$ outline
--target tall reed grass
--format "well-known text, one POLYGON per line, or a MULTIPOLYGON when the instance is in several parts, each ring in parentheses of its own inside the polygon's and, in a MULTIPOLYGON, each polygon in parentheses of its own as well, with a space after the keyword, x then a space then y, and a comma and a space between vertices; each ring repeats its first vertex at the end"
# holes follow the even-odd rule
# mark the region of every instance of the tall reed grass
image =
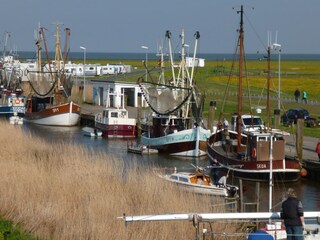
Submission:
MULTIPOLYGON (((218 198, 199 196, 181 191, 175 186, 170 184, 159 178, 148 168, 136 162, 128 164, 124 159, 118 159, 105 153, 98 152, 82 147, 61 142, 51 145, 16 126, 12 126, 5 122, 0 122, 0 138, 1 150, 0 167, 1 171, 0 184, 0 214, 6 219, 10 220, 15 224, 19 224, 24 230, 41 239, 78 239, 185 239, 193 239, 195 233, 191 222, 169 222, 131 223, 126 228, 123 221, 116 218, 125 213, 129 215, 152 214, 224 211, 221 206, 222 200, 218 198)), ((224 223, 215 223, 218 232, 233 228, 224 223)))

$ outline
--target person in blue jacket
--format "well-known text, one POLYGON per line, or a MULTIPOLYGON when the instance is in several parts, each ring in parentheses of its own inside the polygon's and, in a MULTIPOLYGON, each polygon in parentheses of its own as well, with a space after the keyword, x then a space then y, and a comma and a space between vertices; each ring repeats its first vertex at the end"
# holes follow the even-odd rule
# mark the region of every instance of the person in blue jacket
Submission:
POLYGON ((306 105, 307 103, 307 92, 305 91, 303 91, 302 96, 302 100, 306 105))

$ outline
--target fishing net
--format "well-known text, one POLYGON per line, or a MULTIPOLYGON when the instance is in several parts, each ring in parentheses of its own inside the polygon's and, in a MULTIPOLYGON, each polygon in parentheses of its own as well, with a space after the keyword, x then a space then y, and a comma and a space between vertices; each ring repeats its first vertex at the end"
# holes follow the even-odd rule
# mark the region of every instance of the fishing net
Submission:
POLYGON ((141 90, 146 101, 152 110, 156 113, 160 115, 167 115, 172 113, 180 109, 184 103, 188 100, 192 93, 191 89, 187 88, 183 88, 174 86, 144 82, 139 83, 141 90))

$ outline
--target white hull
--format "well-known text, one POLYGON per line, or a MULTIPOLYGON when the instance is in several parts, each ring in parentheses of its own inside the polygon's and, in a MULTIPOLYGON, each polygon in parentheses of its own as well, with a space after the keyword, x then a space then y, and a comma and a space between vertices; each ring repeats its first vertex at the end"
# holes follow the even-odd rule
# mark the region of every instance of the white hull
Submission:
POLYGON ((85 136, 94 137, 101 137, 102 135, 102 131, 89 127, 85 127, 81 129, 83 130, 82 131, 85 136))
POLYGON ((27 122, 40 125, 55 126, 74 126, 78 124, 80 117, 80 115, 75 113, 63 113, 65 114, 54 115, 42 118, 36 119, 25 119, 25 122, 27 122))

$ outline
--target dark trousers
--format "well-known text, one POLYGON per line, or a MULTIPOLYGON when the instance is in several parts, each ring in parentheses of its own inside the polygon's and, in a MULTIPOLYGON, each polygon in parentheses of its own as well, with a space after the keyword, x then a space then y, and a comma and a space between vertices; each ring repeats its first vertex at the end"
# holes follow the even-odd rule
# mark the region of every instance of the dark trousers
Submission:
POLYGON ((303 234, 303 230, 302 226, 286 226, 287 240, 302 240, 304 239, 303 234))

